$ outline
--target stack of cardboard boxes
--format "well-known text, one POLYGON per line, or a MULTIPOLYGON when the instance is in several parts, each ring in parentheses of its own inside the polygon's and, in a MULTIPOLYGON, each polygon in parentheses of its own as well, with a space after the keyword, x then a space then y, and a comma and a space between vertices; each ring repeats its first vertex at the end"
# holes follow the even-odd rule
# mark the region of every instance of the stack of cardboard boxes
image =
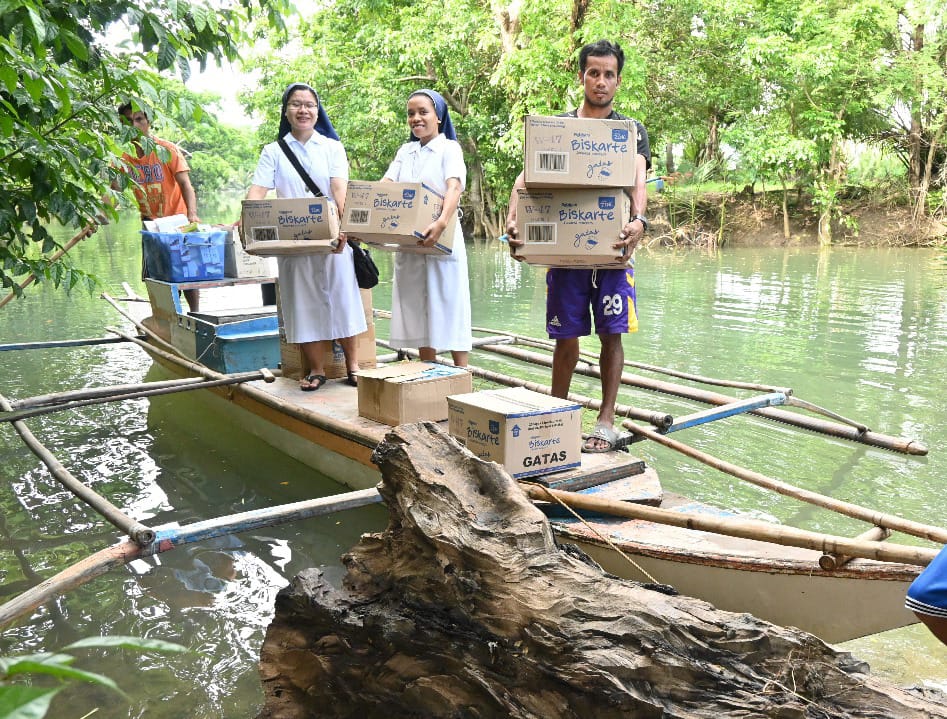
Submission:
POLYGON ((518 238, 524 243, 517 252, 527 263, 555 267, 613 268, 622 266, 629 259, 612 248, 623 226, 630 217, 630 199, 623 189, 634 185, 637 148, 636 126, 633 120, 609 120, 566 117, 527 116, 525 120, 525 190, 518 190, 517 228, 518 238))

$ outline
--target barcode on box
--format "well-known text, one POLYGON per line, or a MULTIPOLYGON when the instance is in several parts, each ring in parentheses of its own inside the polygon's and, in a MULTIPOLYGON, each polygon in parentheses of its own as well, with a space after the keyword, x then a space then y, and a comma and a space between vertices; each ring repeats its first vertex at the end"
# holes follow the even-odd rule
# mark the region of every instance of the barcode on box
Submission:
POLYGON ((278 232, 276 226, 257 226, 252 229, 252 238, 254 242, 269 242, 278 240, 278 232))
POLYGON ((536 152, 536 171, 543 172, 568 173, 568 153, 558 152, 536 152))
POLYGON ((555 244, 556 240, 556 231, 557 225, 554 223, 526 223, 526 235, 525 242, 532 244, 555 244))
POLYGON ((365 225, 369 224, 370 218, 370 210, 366 208, 354 208, 350 210, 349 217, 349 224, 356 225, 365 225))

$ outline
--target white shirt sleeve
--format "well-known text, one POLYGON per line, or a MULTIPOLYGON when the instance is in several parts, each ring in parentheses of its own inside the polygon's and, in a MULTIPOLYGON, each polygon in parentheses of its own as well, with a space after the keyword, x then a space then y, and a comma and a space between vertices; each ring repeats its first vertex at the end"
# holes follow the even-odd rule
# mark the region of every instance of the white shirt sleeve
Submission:
POLYGON ((448 140, 445 147, 442 166, 445 180, 452 178, 460 179, 461 189, 465 189, 466 183, 466 167, 464 162, 462 149, 459 143, 452 140, 448 140))

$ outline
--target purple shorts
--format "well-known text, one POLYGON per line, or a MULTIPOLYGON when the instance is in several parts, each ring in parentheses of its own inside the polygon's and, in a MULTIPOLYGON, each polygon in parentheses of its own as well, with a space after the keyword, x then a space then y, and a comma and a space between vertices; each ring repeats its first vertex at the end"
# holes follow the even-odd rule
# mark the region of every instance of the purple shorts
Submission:
POLYGON ((636 295, 633 266, 617 269, 597 269, 550 268, 547 272, 547 334, 554 339, 570 339, 591 334, 590 306, 597 334, 619 334, 637 331, 636 295))

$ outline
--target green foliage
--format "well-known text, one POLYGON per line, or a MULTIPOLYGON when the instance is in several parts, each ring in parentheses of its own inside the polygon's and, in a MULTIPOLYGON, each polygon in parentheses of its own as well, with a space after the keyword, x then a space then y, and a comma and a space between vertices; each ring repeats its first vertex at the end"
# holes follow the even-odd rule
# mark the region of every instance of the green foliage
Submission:
MULTIPOLYGON (((67 683, 80 681, 97 684, 125 696, 114 680, 100 674, 85 671, 72 667, 77 657, 66 653, 39 653, 14 657, 0 657, 0 719, 40 719, 46 715, 54 697, 67 683), (34 686, 23 681, 42 676, 58 681, 55 686, 34 686)), ((164 641, 120 636, 94 637, 76 641, 63 649, 67 651, 93 648, 122 649, 143 652, 175 653, 188 651, 184 646, 164 641)))
POLYGON ((70 288, 89 275, 49 258, 58 246, 46 227, 53 222, 77 229, 102 214, 117 216, 108 201, 113 181, 123 182, 116 165, 133 132, 119 123, 115 111, 121 101, 132 99, 153 117, 163 112, 189 114, 198 120, 202 109, 166 92, 156 72, 178 73, 186 78, 192 58, 203 67, 209 58, 235 59, 254 11, 261 10, 278 30, 287 0, 262 0, 214 9, 202 0, 142 5, 128 1, 3 0, 0 18, 0 187, 0 287, 19 290, 14 278, 30 273, 70 288), (119 20, 127 25, 131 37, 116 48, 105 43, 104 36, 119 20))

